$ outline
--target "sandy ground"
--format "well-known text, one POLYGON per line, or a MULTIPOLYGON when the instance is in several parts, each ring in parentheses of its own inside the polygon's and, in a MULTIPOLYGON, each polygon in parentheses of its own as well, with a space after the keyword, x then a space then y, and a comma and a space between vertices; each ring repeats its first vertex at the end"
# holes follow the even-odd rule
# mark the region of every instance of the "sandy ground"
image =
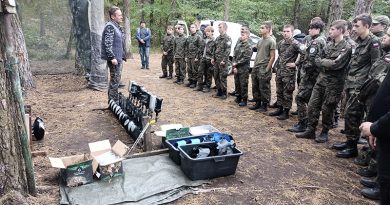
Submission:
MULTIPOLYGON (((310 140, 297 139, 286 129, 298 121, 295 116, 283 122, 271 117, 238 107, 231 96, 226 100, 215 99, 211 97, 212 93, 195 92, 188 88, 174 84, 172 80, 161 79, 157 78, 161 74, 160 63, 160 55, 152 54, 151 59, 151 70, 141 70, 138 54, 124 65, 122 80, 127 84, 131 79, 145 86, 148 90, 164 99, 163 109, 158 122, 152 129, 157 130, 161 124, 180 123, 186 126, 209 124, 224 132, 231 133, 236 141, 238 148, 245 153, 240 159, 236 174, 232 176, 213 179, 212 184, 205 187, 211 191, 195 195, 187 195, 171 204, 296 204, 378 204, 362 197, 360 191, 359 177, 355 172, 358 167, 350 160, 336 158, 333 150, 329 149, 331 144, 344 139, 337 129, 330 131, 330 143, 318 144, 310 140)), ((44 141, 32 143, 32 151, 46 151, 49 156, 58 157, 89 152, 88 143, 109 138, 112 143, 119 139, 130 146, 134 143, 111 113, 107 110, 94 110, 107 107, 107 96, 105 92, 94 91, 86 88, 87 83, 83 77, 70 74, 58 74, 72 71, 74 63, 70 61, 61 62, 36 62, 32 64, 36 74, 34 78, 36 88, 30 90, 25 103, 32 106, 33 116, 40 116, 45 120, 46 134, 44 141)), ((30 204, 58 204, 59 197, 58 186, 58 169, 51 167, 47 157, 33 157, 39 193, 38 197, 29 197, 30 204)), ((160 147, 161 138, 153 138, 155 150, 160 147)), ((229 91, 234 90, 233 77, 228 77, 229 91)), ((127 93, 126 89, 122 89, 122 93, 127 93)))

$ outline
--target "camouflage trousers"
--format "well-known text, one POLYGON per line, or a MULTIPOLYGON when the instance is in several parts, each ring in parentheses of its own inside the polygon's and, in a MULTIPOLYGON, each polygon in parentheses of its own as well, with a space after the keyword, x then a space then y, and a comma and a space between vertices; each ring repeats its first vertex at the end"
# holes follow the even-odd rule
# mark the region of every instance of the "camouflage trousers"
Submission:
POLYGON ((214 67, 214 78, 217 90, 223 93, 223 94, 227 94, 227 84, 228 68, 228 64, 226 63, 223 65, 220 64, 221 61, 216 61, 214 67))
POLYGON ((264 71, 267 67, 264 67, 260 68, 253 68, 251 73, 252 87, 252 92, 253 98, 257 101, 261 101, 265 103, 269 103, 270 102, 271 94, 271 84, 272 73, 271 71, 263 73, 260 72, 261 69, 264 71))
POLYGON ((311 130, 315 130, 318 124, 319 117, 322 112, 322 121, 323 129, 328 130, 332 128, 334 112, 339 101, 343 88, 343 81, 339 82, 335 82, 330 84, 326 83, 322 84, 317 82, 314 87, 309 101, 307 115, 308 113, 308 128, 311 130))
POLYGON ((347 88, 345 93, 346 95, 346 102, 347 100, 345 111, 345 134, 348 140, 352 140, 356 141, 359 139, 360 133, 359 127, 363 119, 364 115, 364 104, 358 100, 359 90, 351 88, 347 88))
POLYGON ((294 72, 294 75, 286 76, 276 75, 276 89, 277 99, 278 105, 282 106, 287 109, 290 109, 292 105, 293 98, 293 94, 295 87, 296 76, 294 72))
POLYGON ((186 63, 184 58, 175 58, 175 70, 176 76, 178 80, 184 80, 186 75, 186 63))
POLYGON ((172 75, 173 73, 173 63, 174 59, 173 55, 163 55, 162 58, 161 65, 163 74, 169 76, 167 75, 172 75), (169 67, 169 71, 168 73, 167 67, 169 67))
POLYGON ((199 60, 195 61, 195 58, 188 58, 187 61, 187 68, 188 78, 189 82, 197 82, 198 78, 198 74, 199 64, 199 60))
POLYGON ((122 66, 123 65, 122 63, 115 65, 112 64, 111 61, 107 61, 107 65, 109 69, 110 74, 110 78, 108 92, 108 99, 114 99, 112 100, 117 101, 119 100, 119 96, 118 89, 120 82, 121 78, 122 66))
POLYGON ((248 66, 244 66, 240 67, 237 68, 237 74, 234 75, 235 79, 237 79, 238 83, 238 87, 235 87, 236 93, 238 93, 240 98, 247 100, 248 98, 248 92, 249 74, 249 64, 248 66))
POLYGON ((298 116, 298 120, 301 121, 305 119, 307 119, 307 106, 311 97, 314 86, 316 82, 316 78, 318 75, 311 74, 307 73, 309 74, 302 76, 301 81, 298 88, 298 92, 295 99, 296 100, 298 116))
POLYGON ((202 86, 202 85, 209 88, 211 87, 213 72, 213 66, 210 59, 202 58, 202 61, 201 59, 200 64, 198 72, 198 77, 197 82, 198 86, 202 86))
POLYGON ((234 82, 235 88, 235 92, 238 93, 237 90, 240 86, 239 82, 240 83, 238 76, 237 78, 237 75, 234 75, 234 82))

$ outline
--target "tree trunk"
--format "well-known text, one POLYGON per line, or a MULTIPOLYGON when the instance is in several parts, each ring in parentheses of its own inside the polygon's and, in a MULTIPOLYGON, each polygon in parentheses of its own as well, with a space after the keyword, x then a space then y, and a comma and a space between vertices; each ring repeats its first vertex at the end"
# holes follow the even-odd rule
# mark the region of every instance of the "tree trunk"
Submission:
POLYGON ((131 59, 133 58, 131 50, 131 33, 130 16, 130 1, 128 0, 124 0, 124 26, 125 40, 125 44, 126 58, 131 59))
POLYGON ((44 18, 44 14, 41 10, 40 15, 40 37, 42 37, 46 35, 46 32, 44 18))
POLYGON ((343 0, 331 0, 329 11, 328 24, 328 28, 333 21, 341 19, 341 18, 343 11, 343 0))
POLYGON ((366 4, 365 13, 371 14, 372 13, 374 0, 366 0, 366 4))
POLYGON ((0 52, 2 57, 0 59, 0 148, 0 200, 1 204, 24 204, 23 198, 15 202, 15 197, 20 198, 21 194, 25 194, 29 193, 36 196, 34 173, 31 158, 31 154, 28 146, 27 133, 24 121, 24 105, 20 83, 20 79, 18 69, 16 65, 17 57, 15 54, 15 46, 9 42, 14 42, 14 37, 15 33, 21 31, 17 28, 13 27, 13 18, 15 18, 15 14, 0 14, 0 52))
POLYGON ((177 17, 177 13, 176 9, 177 5, 177 1, 176 0, 172 0, 171 6, 172 10, 171 14, 172 14, 173 19, 176 19, 177 17))
POLYGON ((294 7, 293 20, 293 24, 295 28, 298 28, 298 22, 300 14, 300 9, 301 5, 300 4, 300 0, 295 0, 294 7))
POLYGON ((144 8, 145 0, 139 0, 140 7, 141 9, 141 13, 140 20, 144 21, 145 19, 145 13, 144 8))
POLYGON ((352 17, 355 17, 360 14, 365 13, 371 14, 372 12, 373 4, 374 0, 356 0, 354 12, 354 16, 352 17))
POLYGON ((74 36, 74 28, 73 24, 71 24, 71 28, 69 36, 69 40, 68 41, 66 53, 64 57, 66 58, 64 59, 70 59, 70 58, 72 47, 74 36))
POLYGON ((85 69, 83 65, 77 49, 76 48, 75 57, 75 70, 73 74, 76 75, 84 75, 85 73, 85 69))
POLYGON ((224 0, 224 21, 228 21, 229 19, 229 0, 224 0))

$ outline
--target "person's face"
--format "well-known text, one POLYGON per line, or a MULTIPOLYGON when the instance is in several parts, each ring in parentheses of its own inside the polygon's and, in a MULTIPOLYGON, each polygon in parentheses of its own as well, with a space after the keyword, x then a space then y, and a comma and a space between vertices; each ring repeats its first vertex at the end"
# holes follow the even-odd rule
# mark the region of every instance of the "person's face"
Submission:
POLYGON ((368 29, 368 25, 362 25, 364 24, 360 21, 355 22, 357 23, 353 23, 353 26, 352 31, 356 33, 359 37, 360 36, 364 35, 369 28, 368 29))
POLYGON ((144 23, 142 23, 140 24, 141 28, 145 28, 146 24, 144 23))
POLYGON ((183 34, 184 32, 184 30, 181 26, 178 30, 179 35, 180 34, 183 34))
POLYGON ((249 36, 248 35, 246 32, 247 31, 241 31, 241 36, 240 37, 242 41, 247 41, 249 36))
POLYGON ((117 23, 121 23, 123 20, 123 16, 121 10, 116 10, 114 14, 112 15, 111 16, 112 21, 116 22, 117 23))
POLYGON ((193 35, 195 33, 197 29, 195 25, 191 25, 190 27, 190 31, 193 35))
POLYGON ((173 33, 173 29, 169 28, 168 28, 166 32, 168 33, 166 34, 172 34, 173 33))
POLYGON ((291 28, 284 28, 283 31, 283 37, 284 39, 288 39, 292 38, 292 32, 291 28))
POLYGON ((329 30, 329 33, 328 34, 331 39, 334 39, 340 36, 341 34, 342 36, 342 29, 338 29, 334 26, 331 26, 329 30))
POLYGON ((212 37, 213 36, 213 32, 210 30, 208 31, 206 31, 206 36, 208 37, 212 37))
POLYGON ((312 28, 311 28, 307 31, 309 31, 309 35, 313 37, 314 36, 318 35, 320 33, 320 29, 312 28))
POLYGON ((218 27, 219 33, 222 34, 220 35, 225 34, 225 30, 224 26, 220 24, 218 27))
POLYGON ((390 46, 390 28, 387 32, 387 34, 383 37, 382 41, 382 45, 385 46, 390 46))
POLYGON ((270 32, 270 28, 269 30, 265 25, 261 25, 260 28, 259 33, 260 35, 264 35, 270 32))
POLYGON ((370 31, 373 33, 381 32, 385 30, 385 26, 380 23, 373 23, 371 27, 370 26, 370 31))

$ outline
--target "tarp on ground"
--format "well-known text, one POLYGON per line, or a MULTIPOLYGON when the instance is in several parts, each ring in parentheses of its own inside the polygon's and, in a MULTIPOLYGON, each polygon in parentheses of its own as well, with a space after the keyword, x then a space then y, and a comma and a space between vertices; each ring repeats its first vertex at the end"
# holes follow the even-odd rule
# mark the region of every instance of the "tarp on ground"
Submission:
POLYGON ((91 184, 84 185, 77 187, 66 187, 60 184, 61 200, 60 204, 92 204, 96 205, 117 204, 136 204, 145 205, 166 203, 177 199, 187 194, 196 193, 194 188, 208 182, 207 180, 192 181, 186 177, 179 167, 169 158, 167 154, 153 156, 129 159, 123 161, 124 176, 115 178, 111 182, 105 181, 96 181, 91 184))

